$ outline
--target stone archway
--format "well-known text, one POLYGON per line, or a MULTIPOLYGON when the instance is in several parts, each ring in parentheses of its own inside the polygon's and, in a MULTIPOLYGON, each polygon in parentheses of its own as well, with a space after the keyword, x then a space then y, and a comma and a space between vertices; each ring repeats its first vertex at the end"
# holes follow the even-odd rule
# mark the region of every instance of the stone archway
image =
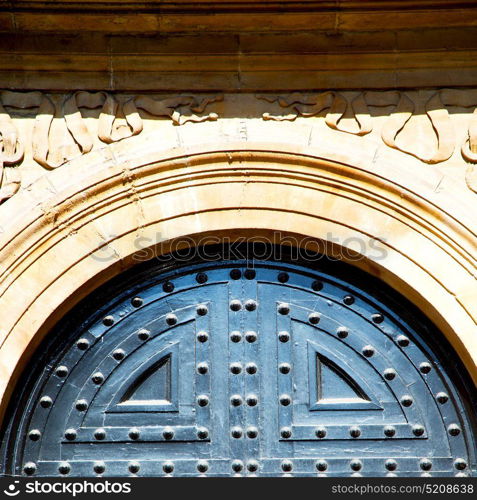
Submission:
POLYGON ((304 140, 308 127, 294 124, 292 135, 278 146, 274 141, 276 130, 271 126, 249 125, 246 142, 228 141, 220 134, 216 124, 201 124, 203 137, 208 137, 208 143, 200 144, 201 134, 189 141, 187 136, 171 139, 158 148, 152 136, 115 144, 74 161, 39 181, 9 201, 12 218, 0 213, 3 230, 1 255, 3 265, 0 306, 10 312, 4 319, 0 351, 3 413, 18 376, 48 330, 76 303, 95 288, 134 263, 138 237, 155 244, 160 233, 163 251, 177 238, 189 237, 193 241, 208 233, 234 239, 244 234, 269 235, 274 232, 311 238, 318 242, 333 238, 343 247, 349 242, 348 256, 357 255, 352 240, 378 240, 386 252, 386 258, 379 260, 367 252, 353 264, 380 278, 416 304, 448 338, 472 377, 477 380, 475 271, 475 236, 470 229, 472 194, 447 178, 447 188, 436 203, 436 188, 443 180, 438 171, 419 172, 387 151, 376 162, 377 148, 358 148, 354 137, 343 138, 338 151, 335 145, 307 146, 304 140), (109 248, 111 259, 92 259, 101 246, 109 248))

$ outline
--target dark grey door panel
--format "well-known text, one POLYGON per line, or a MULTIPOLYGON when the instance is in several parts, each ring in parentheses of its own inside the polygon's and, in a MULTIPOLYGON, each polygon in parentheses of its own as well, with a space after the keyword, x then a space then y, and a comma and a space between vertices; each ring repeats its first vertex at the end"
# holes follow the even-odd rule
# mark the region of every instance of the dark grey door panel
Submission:
POLYGON ((5 444, 13 473, 40 476, 214 475, 333 475, 469 475, 474 465, 474 437, 458 391, 418 331, 369 294, 330 275, 284 264, 258 263, 250 270, 242 262, 226 262, 215 265, 195 265, 156 278, 141 290, 112 301, 98 319, 92 309, 89 319, 77 324, 73 335, 41 368, 35 384, 29 387, 24 409, 17 411, 5 444))

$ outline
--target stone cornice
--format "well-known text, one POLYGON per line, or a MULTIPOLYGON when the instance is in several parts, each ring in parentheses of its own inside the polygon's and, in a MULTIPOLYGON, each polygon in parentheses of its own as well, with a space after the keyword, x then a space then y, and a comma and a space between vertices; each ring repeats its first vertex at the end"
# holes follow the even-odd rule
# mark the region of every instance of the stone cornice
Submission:
POLYGON ((420 10, 457 9, 475 6, 475 2, 471 0, 287 0, 283 1, 271 0, 260 1, 254 0, 214 0, 210 1, 192 0, 155 1, 129 0, 110 1, 104 0, 87 0, 83 1, 73 0, 48 1, 42 0, 5 0, 0 2, 0 6, 16 11, 31 11, 35 10, 46 11, 72 10, 91 11, 97 10, 122 11, 134 10, 140 12, 162 12, 195 13, 202 11, 206 11, 210 13, 219 12, 239 12, 282 11, 286 12, 297 11, 317 11, 328 12, 351 11, 360 12, 372 10, 377 11, 408 10, 420 10))
POLYGON ((363 30, 404 29, 450 26, 475 26, 477 22, 475 2, 471 1, 438 0, 434 1, 427 0, 413 1, 409 0, 391 1, 382 0, 348 1, 344 0, 326 1, 289 0, 285 2, 269 1, 222 1, 202 2, 194 0, 169 2, 155 1, 143 2, 131 0, 110 2, 104 1, 59 1, 11 0, 0 2, 0 31, 35 31, 58 32, 77 31, 80 26, 82 31, 155 33, 162 32, 248 31, 271 30, 299 31, 309 29, 358 31, 363 30))
POLYGON ((329 89, 447 87, 472 86, 477 80, 477 4, 473 1, 332 1, 198 2, 137 2, 133 1, 97 2, 93 0, 52 2, 0 0, 0 88, 69 91, 79 88, 91 90, 158 92, 188 89, 201 92, 268 91, 286 92, 290 90, 329 89))

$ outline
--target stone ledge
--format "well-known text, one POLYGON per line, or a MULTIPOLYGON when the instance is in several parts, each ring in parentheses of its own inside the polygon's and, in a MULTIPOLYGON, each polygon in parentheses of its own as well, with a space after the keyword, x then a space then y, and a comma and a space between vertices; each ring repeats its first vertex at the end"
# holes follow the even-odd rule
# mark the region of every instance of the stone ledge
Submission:
POLYGON ((346 30, 357 31, 364 30, 401 29, 448 26, 476 26, 475 3, 471 1, 443 0, 431 2, 427 0, 413 2, 406 0, 388 2, 384 0, 352 1, 296 1, 278 2, 274 1, 262 2, 245 1, 219 2, 178 1, 174 2, 137 2, 133 0, 111 2, 79 1, 43 2, 14 0, 0 3, 0 30, 21 32, 30 31, 43 31, 54 32, 77 31, 80 25, 83 31, 121 32, 204 32, 208 31, 307 30, 312 26, 335 31, 346 30))

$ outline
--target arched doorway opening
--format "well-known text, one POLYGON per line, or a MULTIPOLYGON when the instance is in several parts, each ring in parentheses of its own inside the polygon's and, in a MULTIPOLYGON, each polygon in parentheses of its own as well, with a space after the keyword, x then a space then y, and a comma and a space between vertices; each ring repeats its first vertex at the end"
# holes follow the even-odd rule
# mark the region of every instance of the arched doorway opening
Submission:
POLYGON ((35 362, 18 386, 10 410, 3 452, 6 473, 45 476, 145 476, 246 475, 343 476, 354 474, 370 476, 469 475, 475 466, 475 425, 470 407, 475 391, 447 340, 421 313, 382 282, 350 266, 324 258, 303 263, 281 247, 279 255, 254 248, 244 247, 240 251, 247 259, 224 258, 210 262, 200 256, 178 264, 178 258, 144 263, 124 272, 85 299, 56 326, 37 351, 35 362))

